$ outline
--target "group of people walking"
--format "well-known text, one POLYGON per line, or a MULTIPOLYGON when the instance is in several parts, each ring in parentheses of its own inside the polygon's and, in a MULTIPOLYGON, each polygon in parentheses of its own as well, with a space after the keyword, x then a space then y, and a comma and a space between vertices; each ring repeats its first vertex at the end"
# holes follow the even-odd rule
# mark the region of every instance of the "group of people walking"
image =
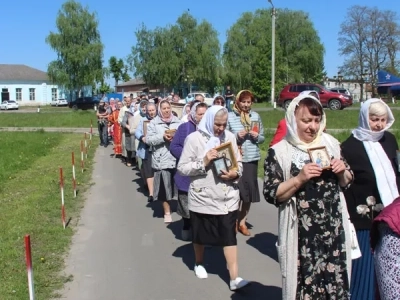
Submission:
MULTIPOLYGON (((292 101, 280 126, 284 126, 285 134, 275 138, 268 151, 264 164, 263 197, 278 208, 279 226, 277 249, 281 270, 283 299, 349 299, 372 300, 379 296, 383 300, 399 299, 400 283, 400 216, 398 144, 393 134, 388 131, 394 122, 394 117, 389 107, 381 99, 371 99, 362 104, 358 126, 343 144, 325 132, 327 119, 317 93, 310 91, 304 92, 292 101), (326 154, 329 164, 321 166, 313 158, 313 151, 326 154)), ((254 101, 254 94, 244 89, 235 96, 232 111, 228 112, 224 96, 217 96, 209 108, 200 97, 184 106, 181 118, 173 114, 170 98, 155 101, 144 99, 132 105, 131 101, 115 104, 111 114, 101 106, 98 111, 100 140, 104 146, 102 122, 106 117, 113 130, 115 154, 126 158, 127 165, 131 166, 136 155, 137 166, 148 192, 148 202, 159 200, 163 208, 165 224, 172 223, 170 200, 178 199, 177 213, 182 219, 182 240, 192 241, 194 249, 194 272, 197 277, 203 279, 208 277, 204 262, 204 249, 206 245, 223 247, 230 278, 230 290, 239 290, 250 283, 239 277, 237 259, 237 232, 250 237, 246 222, 252 202, 261 202, 257 178, 257 169, 261 156, 259 146, 265 139, 261 117, 251 108, 254 101), (221 146, 230 145, 231 157, 219 168, 217 162, 221 161, 221 146)))

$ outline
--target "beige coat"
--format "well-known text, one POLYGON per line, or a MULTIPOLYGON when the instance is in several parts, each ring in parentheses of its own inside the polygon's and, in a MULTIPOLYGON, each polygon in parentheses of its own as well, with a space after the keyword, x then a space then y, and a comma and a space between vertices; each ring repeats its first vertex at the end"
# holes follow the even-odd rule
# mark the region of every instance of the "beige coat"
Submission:
MULTIPOLYGON (((215 215, 223 215, 239 209, 239 191, 237 185, 237 181, 225 181, 215 176, 212 168, 205 168, 203 160, 205 154, 206 138, 198 131, 191 134, 186 138, 182 154, 179 161, 177 169, 180 174, 184 176, 190 176, 191 181, 188 192, 189 206, 189 210, 199 213, 215 215)), ((225 142, 231 141, 234 154, 238 162, 238 171, 240 177, 242 173, 242 167, 241 156, 237 145, 235 136, 230 131, 225 131, 225 142)))

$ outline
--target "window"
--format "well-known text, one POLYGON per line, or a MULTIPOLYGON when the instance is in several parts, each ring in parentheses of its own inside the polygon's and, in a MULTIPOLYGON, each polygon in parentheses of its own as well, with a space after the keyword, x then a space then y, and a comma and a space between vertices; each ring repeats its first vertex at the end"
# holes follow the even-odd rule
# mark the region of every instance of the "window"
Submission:
POLYGON ((16 99, 17 101, 21 101, 22 99, 22 88, 16 88, 16 99))
POLYGON ((309 89, 307 85, 297 85, 297 92, 302 92, 309 89))
POLYGON ((29 100, 31 101, 35 101, 35 88, 29 88, 29 100))
POLYGON ((321 90, 318 86, 312 85, 311 84, 308 88, 308 90, 313 90, 317 92, 318 93, 322 92, 321 91, 321 90))
POLYGON ((57 88, 53 88, 51 89, 52 97, 52 101, 56 101, 57 99, 57 88))

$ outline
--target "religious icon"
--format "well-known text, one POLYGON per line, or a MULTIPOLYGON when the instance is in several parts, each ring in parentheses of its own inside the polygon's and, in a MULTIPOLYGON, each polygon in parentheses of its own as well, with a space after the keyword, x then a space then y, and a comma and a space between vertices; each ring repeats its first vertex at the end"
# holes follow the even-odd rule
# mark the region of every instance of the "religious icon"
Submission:
POLYGON ((330 160, 329 155, 325 146, 320 147, 312 148, 308 149, 308 152, 310 156, 311 161, 316 164, 323 169, 329 169, 331 168, 331 164, 330 160))
POLYGON ((226 142, 228 143, 221 144, 220 146, 216 147, 216 149, 218 153, 218 157, 224 157, 227 165, 229 171, 230 170, 232 169, 237 170, 238 169, 238 165, 237 160, 234 154, 233 149, 231 142, 226 142))

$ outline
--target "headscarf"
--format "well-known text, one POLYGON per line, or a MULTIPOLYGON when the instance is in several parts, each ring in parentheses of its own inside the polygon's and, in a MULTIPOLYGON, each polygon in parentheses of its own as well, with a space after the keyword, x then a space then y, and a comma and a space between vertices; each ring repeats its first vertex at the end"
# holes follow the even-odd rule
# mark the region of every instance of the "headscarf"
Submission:
POLYGON ((359 123, 357 128, 352 131, 354 137, 361 141, 369 141, 376 142, 380 140, 383 136, 385 131, 387 131, 393 124, 395 120, 392 112, 389 107, 385 102, 380 99, 376 98, 372 98, 362 103, 359 116, 359 123), (382 130, 378 132, 371 130, 369 124, 369 110, 371 103, 381 102, 386 107, 388 120, 387 121, 386 127, 382 130))
POLYGON ((114 98, 110 98, 109 102, 110 104, 110 108, 111 106, 112 111, 116 110, 117 108, 115 104, 115 99, 114 98))
POLYGON ((161 108, 161 104, 166 103, 171 107, 171 105, 169 101, 167 100, 161 100, 158 105, 158 115, 161 120, 166 123, 170 123, 172 120, 174 116, 171 110, 170 115, 168 118, 165 118, 162 114, 161 108))
POLYGON ((216 105, 215 105, 207 109, 207 110, 201 121, 198 126, 198 130, 205 134, 209 139, 207 143, 206 142, 206 147, 205 152, 208 152, 209 150, 214 148, 220 145, 222 140, 224 136, 224 132, 219 136, 218 137, 214 135, 214 122, 215 116, 219 111, 224 110, 227 114, 228 110, 224 107, 216 105))
POLYGON ((196 110, 197 106, 202 102, 197 102, 195 103, 194 103, 192 107, 188 116, 188 120, 195 124, 196 125, 200 124, 199 123, 198 121, 197 123, 196 116, 196 110))
POLYGON ((373 98, 363 103, 361 106, 359 117, 359 126, 352 131, 354 137, 363 143, 365 149, 375 174, 376 182, 381 200, 384 206, 388 206, 395 199, 399 196, 395 173, 391 162, 379 141, 387 130, 393 125, 395 119, 389 107, 381 99, 373 98), (378 132, 372 131, 369 125, 369 113, 370 105, 377 102, 380 102, 384 104, 387 110, 387 114, 388 120, 385 128, 378 132))
POLYGON ((186 108, 190 106, 190 103, 188 103, 184 105, 182 110, 182 114, 181 118, 189 114, 186 112, 186 108))
POLYGON ((149 107, 150 106, 154 106, 156 109, 156 114, 157 112, 157 107, 155 103, 151 102, 149 102, 146 107, 146 113, 145 118, 146 116, 147 120, 151 120, 154 118, 150 116, 147 111, 149 107))
POLYGON ((239 106, 241 92, 242 93, 246 91, 252 93, 248 90, 242 90, 237 94, 235 103, 234 104, 233 111, 238 115, 240 115, 240 120, 245 129, 245 130, 249 130, 251 124, 250 111, 249 112, 245 112, 241 110, 239 106))
MULTIPOLYGON (((307 96, 311 94, 312 93, 314 93, 318 96, 316 97, 320 102, 320 98, 317 91, 313 90, 304 90, 306 91, 302 91, 299 95, 299 96, 302 95, 307 95, 307 96)), ((312 94, 311 96, 313 96, 312 94)))
POLYGON ((141 108, 144 103, 146 104, 146 109, 147 111, 147 106, 149 102, 150 101, 145 100, 141 100, 143 101, 140 101, 138 108, 140 112, 141 117, 145 117, 146 115, 146 110, 143 114, 142 109, 143 108, 141 108))
POLYGON ((322 105, 318 99, 312 96, 307 94, 303 94, 298 96, 292 100, 287 109, 285 117, 286 122, 287 126, 287 132, 285 138, 289 143, 301 150, 305 151, 309 148, 316 147, 321 145, 321 138, 323 134, 323 130, 325 129, 326 125, 326 116, 324 111, 322 108, 322 114, 319 131, 318 132, 315 139, 312 142, 308 143, 301 141, 298 135, 297 128, 295 113, 296 107, 300 104, 298 103, 306 98, 309 98, 313 100, 322 107, 322 105))

